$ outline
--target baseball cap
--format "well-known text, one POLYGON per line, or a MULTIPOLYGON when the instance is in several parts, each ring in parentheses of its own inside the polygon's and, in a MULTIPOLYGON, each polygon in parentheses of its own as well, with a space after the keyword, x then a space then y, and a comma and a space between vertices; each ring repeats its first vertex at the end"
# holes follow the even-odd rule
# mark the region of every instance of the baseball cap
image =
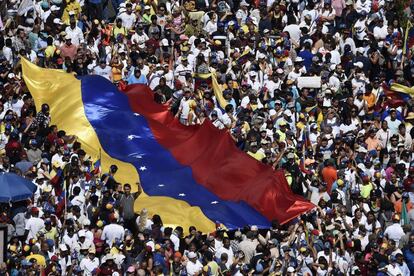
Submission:
POLYGON ((192 259, 197 257, 196 253, 194 252, 189 252, 187 256, 188 256, 189 259, 192 259))

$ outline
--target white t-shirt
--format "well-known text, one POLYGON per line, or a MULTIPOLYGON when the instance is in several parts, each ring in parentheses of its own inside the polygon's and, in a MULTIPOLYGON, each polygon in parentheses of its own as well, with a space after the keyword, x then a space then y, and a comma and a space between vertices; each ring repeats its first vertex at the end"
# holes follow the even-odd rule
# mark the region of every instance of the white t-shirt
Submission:
POLYGON ((111 80, 112 76, 112 68, 109 66, 104 67, 106 68, 99 67, 101 66, 96 66, 94 69, 93 74, 102 76, 103 77, 109 80, 111 80))
POLYGON ((39 231, 43 229, 45 225, 44 224, 44 220, 38 217, 31 217, 31 218, 27 220, 26 225, 24 229, 30 231, 28 232, 27 241, 28 241, 33 238, 35 238, 37 241, 37 235, 39 232, 39 231))
POLYGON ((197 259, 196 263, 191 262, 193 261, 188 261, 186 266, 187 274, 188 275, 192 276, 193 275, 196 273, 201 271, 203 267, 203 266, 197 259))
POLYGON ((83 270, 83 276, 92 276, 92 271, 97 268, 99 267, 99 259, 95 257, 92 261, 89 257, 83 258, 80 264, 80 269, 83 270))
POLYGON ((125 12, 126 13, 122 13, 118 16, 122 21, 122 25, 128 30, 132 28, 136 20, 136 15, 133 13, 129 14, 125 12))
POLYGON ((103 230, 102 234, 101 239, 107 241, 105 242, 111 246, 112 246, 113 242, 117 239, 121 242, 124 238, 125 230, 123 229, 125 228, 120 225, 112 223, 113 224, 106 225, 103 230))

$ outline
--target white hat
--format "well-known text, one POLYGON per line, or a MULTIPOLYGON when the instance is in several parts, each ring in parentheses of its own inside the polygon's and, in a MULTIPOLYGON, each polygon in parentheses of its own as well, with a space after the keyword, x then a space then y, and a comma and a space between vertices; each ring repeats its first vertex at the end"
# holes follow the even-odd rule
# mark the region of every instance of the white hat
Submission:
POLYGON ((244 0, 241 2, 240 2, 239 6, 244 6, 248 7, 250 5, 244 0))
POLYGON ((353 63, 354 66, 362 69, 363 67, 363 63, 359 61, 355 63, 353 63))
POLYGON ((152 8, 150 6, 146 5, 144 6, 144 10, 150 10, 152 8))
POLYGON ((264 29, 263 33, 269 33, 270 32, 269 29, 264 29))
POLYGON ((57 5, 52 5, 50 9, 52 11, 56 11, 60 10, 60 7, 56 6, 57 5))
POLYGON ((290 267, 287 268, 287 272, 292 273, 296 272, 295 271, 295 269, 294 268, 290 266, 290 267))
POLYGON ((256 76, 256 73, 254 71, 250 71, 249 74, 249 76, 256 76))
POLYGON ((229 21, 228 24, 229 26, 233 26, 235 24, 234 21, 229 21))
POLYGON ((71 37, 68 35, 66 35, 65 38, 65 40, 71 40, 71 37))
POLYGON ((192 252, 189 252, 187 256, 188 256, 189 259, 196 258, 197 257, 196 253, 192 252))
POLYGON ((276 71, 277 74, 283 74, 284 72, 284 70, 280 68, 279 67, 276 71))
POLYGON ((265 54, 261 53, 259 53, 257 57, 259 58, 257 59, 262 59, 266 58, 265 54))
POLYGON ((303 62, 303 58, 298 56, 297 58, 296 56, 295 62, 303 62))
POLYGON ((118 50, 118 54, 125 53, 125 52, 122 48, 118 50))
POLYGON ((69 11, 68 15, 69 13, 69 16, 71 16, 75 15, 75 12, 73 11, 69 11))
POLYGON ((59 18, 55 18, 53 21, 54 25, 55 24, 63 25, 63 23, 59 18))
POLYGON ((277 114, 275 110, 274 109, 270 109, 272 110, 269 110, 269 115, 272 116, 273 116, 277 114))
POLYGON ((258 227, 256 225, 252 225, 250 230, 253 231, 258 231, 258 227))
POLYGON ((82 231, 81 229, 78 233, 78 237, 80 238, 81 237, 85 237, 86 235, 86 231, 82 229, 82 231))
POLYGON ((59 247, 60 251, 68 251, 68 248, 66 244, 60 244, 59 247))
POLYGON ((15 74, 14 73, 10 73, 6 76, 9 78, 15 78, 15 74))
POLYGON ((284 111, 283 114, 289 117, 292 116, 292 112, 288 109, 284 111))
POLYGON ((356 52, 363 54, 364 52, 364 48, 362 47, 358 47, 357 49, 356 47, 356 52))
POLYGON ((168 39, 165 38, 161 40, 161 45, 164 46, 169 46, 169 42, 168 39))
POLYGON ((363 147, 359 147, 357 150, 357 152, 362 153, 367 153, 367 149, 363 147))

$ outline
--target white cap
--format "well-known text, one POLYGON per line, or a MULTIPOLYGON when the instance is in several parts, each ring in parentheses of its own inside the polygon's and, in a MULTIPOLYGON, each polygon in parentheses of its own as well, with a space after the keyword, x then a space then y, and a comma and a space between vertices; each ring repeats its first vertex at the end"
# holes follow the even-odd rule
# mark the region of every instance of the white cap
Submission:
POLYGON ((264 29, 263 33, 269 33, 270 32, 269 29, 264 29))
POLYGON ((169 46, 169 42, 168 39, 165 38, 161 40, 161 45, 164 46, 169 46))
POLYGON ((363 63, 359 61, 360 62, 357 62, 353 64, 354 66, 359 68, 363 68, 363 63))
POLYGON ((250 5, 244 0, 241 2, 240 2, 239 6, 244 6, 248 7, 250 5))
POLYGON ((121 53, 125 53, 125 52, 122 48, 118 50, 119 55, 121 53))
POLYGON ((250 71, 249 74, 249 76, 256 76, 256 73, 254 71, 250 71))
POLYGON ((292 116, 292 112, 288 109, 284 111, 283 114, 289 117, 292 116))
POLYGON ((274 109, 270 109, 272 110, 269 110, 269 115, 272 116, 276 115, 276 111, 274 109))
POLYGON ((71 40, 71 37, 68 35, 66 35, 65 38, 65 40, 71 40))
POLYGON ((357 49, 356 47, 356 52, 363 54, 364 52, 364 48, 362 47, 358 47, 357 49))
POLYGON ((284 70, 280 68, 279 67, 276 71, 277 74, 283 74, 284 72, 284 70))
POLYGON ((66 244, 60 244, 59 247, 60 251, 68 251, 68 248, 66 244))
POLYGON ((258 59, 262 59, 266 58, 265 54, 261 53, 258 54, 258 59))
POLYGON ((59 18, 55 18, 53 21, 54 25, 55 24, 63 25, 63 23, 59 18))
POLYGON ((229 21, 228 24, 229 26, 233 26, 235 24, 234 21, 229 21))
POLYGON ((6 76, 9 78, 15 78, 15 74, 14 73, 10 73, 6 76))
POLYGON ((252 225, 250 230, 253 231, 258 231, 258 227, 256 225, 252 225))
POLYGON ((86 235, 86 231, 82 229, 82 231, 81 229, 78 233, 78 237, 80 238, 81 237, 85 237, 86 235))
POLYGON ((150 10, 151 9, 150 6, 146 5, 144 6, 144 10, 150 10))
POLYGON ((71 16, 75 15, 75 12, 73 11, 69 11, 68 15, 69 13, 69 16, 71 16))
POLYGON ((296 272, 295 271, 295 269, 294 268, 290 266, 290 267, 287 268, 287 272, 292 273, 296 272))
POLYGON ((56 6, 57 5, 52 5, 50 9, 52 11, 56 11, 60 10, 60 7, 56 6))
POLYGON ((295 62, 303 62, 303 58, 298 56, 297 58, 296 56, 295 62))

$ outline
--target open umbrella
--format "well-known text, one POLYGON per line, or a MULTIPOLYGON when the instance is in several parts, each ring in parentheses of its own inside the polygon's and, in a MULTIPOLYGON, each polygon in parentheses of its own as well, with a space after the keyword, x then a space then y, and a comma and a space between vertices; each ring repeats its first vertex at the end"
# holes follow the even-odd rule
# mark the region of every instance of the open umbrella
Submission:
POLYGON ((35 184, 28 180, 16 174, 10 173, 6 173, 2 172, 4 173, 0 173, 0 203, 14 202, 19 201, 25 200, 31 197, 37 188, 35 184))

